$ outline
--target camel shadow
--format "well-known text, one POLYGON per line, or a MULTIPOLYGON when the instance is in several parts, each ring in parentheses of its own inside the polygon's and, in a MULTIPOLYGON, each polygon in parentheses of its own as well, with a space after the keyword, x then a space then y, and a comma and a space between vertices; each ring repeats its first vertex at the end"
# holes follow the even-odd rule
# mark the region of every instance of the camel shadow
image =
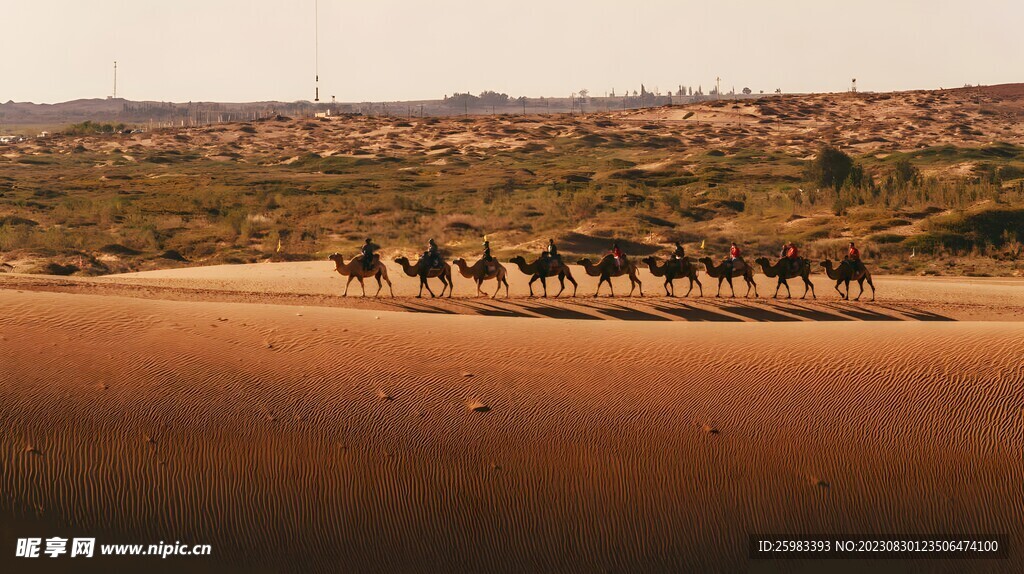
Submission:
POLYGON ((710 310, 694 306, 684 303, 670 305, 666 304, 658 305, 651 305, 654 309, 660 312, 678 317, 686 321, 693 322, 737 322, 742 321, 738 318, 733 316, 720 314, 710 310))
POLYGON ((759 322, 799 322, 800 318, 787 315, 763 308, 740 304, 722 303, 717 306, 727 312, 759 322))
POLYGON ((538 302, 532 304, 522 303, 514 303, 521 308, 544 317, 556 319, 593 320, 600 320, 600 318, 589 314, 580 312, 566 307, 554 306, 538 302))
POLYGON ((487 302, 479 301, 451 301, 452 304, 471 310, 476 314, 484 316, 499 317, 512 317, 535 318, 533 315, 487 302))
POLYGON ((381 301, 386 306, 391 306, 407 312, 433 314, 442 314, 449 315, 458 314, 456 311, 435 307, 429 304, 424 306, 388 301, 381 301))
POLYGON ((857 320, 866 321, 901 321, 899 317, 876 312, 863 308, 853 308, 843 305, 835 303, 827 303, 824 305, 837 312, 857 320))
POLYGON ((899 313, 918 321, 929 321, 950 322, 955 321, 955 319, 931 312, 918 309, 896 307, 885 305, 880 306, 899 313))
POLYGON ((848 321, 853 320, 848 317, 827 312, 795 303, 789 303, 785 304, 778 304, 777 307, 786 312, 810 321, 848 321))
POLYGON ((645 312, 635 308, 627 307, 612 303, 594 304, 596 303, 582 303, 581 301, 580 305, 592 309, 601 314, 614 319, 630 321, 671 321, 671 319, 661 316, 645 312))

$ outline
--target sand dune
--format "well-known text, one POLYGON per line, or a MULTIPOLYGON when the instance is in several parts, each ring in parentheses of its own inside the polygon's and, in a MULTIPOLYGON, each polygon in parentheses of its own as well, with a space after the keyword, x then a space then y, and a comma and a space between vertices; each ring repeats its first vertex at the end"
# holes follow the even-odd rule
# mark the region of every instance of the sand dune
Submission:
MULTIPOLYGON (((179 539, 213 544, 213 561, 145 561, 145 568, 211 567, 219 571, 627 572, 831 569, 836 563, 752 562, 746 558, 750 533, 1006 533, 1014 546, 1008 560, 860 564, 865 568, 958 572, 1020 571, 1024 424, 1024 325, 1011 322, 811 322, 674 324, 654 321, 550 321, 255 303, 189 301, 89 295, 79 285, 69 293, 0 290, 0 493, 4 525, 34 524, 42 534, 69 529, 127 542, 179 539)), ((196 285, 224 281, 224 289, 255 268, 191 270, 196 285)), ((1017 298, 1020 285, 978 280, 967 292, 1017 298)), ((891 291, 943 293, 951 285, 893 278, 891 291)), ((264 267, 283 290, 303 265, 319 275, 322 263, 264 267)), ((174 282, 180 271, 96 281, 174 282)), ((337 280, 324 271, 323 289, 336 292, 337 280)), ((4 527, 4 548, 15 531, 4 527)))

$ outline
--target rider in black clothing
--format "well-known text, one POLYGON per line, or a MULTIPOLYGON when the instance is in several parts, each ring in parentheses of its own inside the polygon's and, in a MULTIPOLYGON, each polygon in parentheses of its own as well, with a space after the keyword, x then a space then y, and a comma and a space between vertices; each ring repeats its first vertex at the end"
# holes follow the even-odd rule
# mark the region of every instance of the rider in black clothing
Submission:
POLYGON ((490 247, 489 241, 485 239, 483 243, 483 260, 489 263, 493 260, 490 247))
POLYGON ((442 262, 438 247, 434 239, 431 238, 428 243, 428 249, 424 255, 430 264, 431 268, 442 268, 442 262))
POLYGON ((676 248, 672 254, 673 259, 682 260, 685 256, 685 252, 684 248, 680 242, 676 241, 674 244, 676 248))
POLYGON ((372 267, 375 248, 371 238, 366 238, 365 242, 361 250, 362 256, 363 257, 362 264, 363 268, 368 271, 372 267))
POLYGON ((541 255, 541 260, 546 267, 550 269, 552 264, 557 261, 557 262, 561 263, 561 257, 558 253, 558 251, 553 239, 550 239, 545 251, 541 255))

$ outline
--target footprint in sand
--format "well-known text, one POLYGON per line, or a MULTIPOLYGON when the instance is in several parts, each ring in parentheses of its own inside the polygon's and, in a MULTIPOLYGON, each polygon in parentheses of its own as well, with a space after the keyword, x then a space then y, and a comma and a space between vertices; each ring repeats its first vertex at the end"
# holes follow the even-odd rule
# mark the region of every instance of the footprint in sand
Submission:
POLYGON ((718 435, 720 431, 716 428, 706 423, 701 425, 702 432, 708 435, 718 435))
POLYGON ((830 489, 830 483, 814 475, 808 477, 809 483, 820 488, 826 489, 830 489))

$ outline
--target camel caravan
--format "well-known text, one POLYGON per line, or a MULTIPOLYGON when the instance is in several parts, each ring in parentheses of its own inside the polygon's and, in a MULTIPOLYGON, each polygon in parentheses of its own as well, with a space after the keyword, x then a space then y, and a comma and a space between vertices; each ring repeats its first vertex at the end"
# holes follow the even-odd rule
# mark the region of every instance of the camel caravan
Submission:
MULTIPOLYGON (((653 255, 640 260, 655 278, 662 279, 666 297, 675 297, 675 280, 687 279, 690 285, 684 296, 689 298, 695 284, 703 298, 703 286, 698 276, 700 265, 707 275, 719 283, 715 297, 722 297, 723 282, 729 287, 730 297, 736 297, 734 279, 741 278, 747 289, 743 297, 759 297, 754 275, 758 268, 765 277, 778 279, 773 298, 778 298, 780 290, 785 287, 787 299, 792 297, 788 280, 800 279, 804 287, 801 300, 809 293, 816 300, 815 287, 810 277, 813 270, 812 261, 801 256, 795 244, 785 243, 774 263, 767 257, 757 257, 752 265, 745 260, 739 246, 732 242, 727 256, 718 262, 707 256, 695 261, 686 255, 682 244, 675 242, 675 250, 663 261, 653 255)), ((451 297, 454 289, 452 266, 465 278, 474 281, 477 297, 488 297, 484 284, 494 280, 496 289, 489 296, 494 300, 504 287, 504 297, 509 298, 508 270, 492 255, 489 241, 484 239, 481 258, 471 265, 463 258, 454 259, 450 264, 443 258, 435 241, 430 239, 427 248, 414 263, 403 256, 394 259, 406 276, 419 278, 419 299, 425 288, 431 297, 451 297), (429 282, 430 278, 441 282, 441 290, 436 295, 429 282)), ((536 259, 529 263, 524 256, 514 256, 508 261, 529 278, 529 297, 535 297, 534 283, 540 281, 542 297, 548 297, 547 280, 555 277, 559 283, 556 299, 564 293, 567 279, 572 286, 572 297, 576 297, 578 285, 568 264, 564 262, 553 239, 536 259)), ((367 238, 361 252, 347 262, 339 252, 329 255, 338 274, 348 278, 343 296, 347 296, 352 281, 357 280, 365 297, 365 279, 374 279, 377 284, 376 298, 386 282, 392 298, 394 294, 387 269, 371 239, 367 238)), ((625 254, 615 241, 610 251, 595 263, 589 258, 578 259, 577 263, 588 276, 598 277, 597 289, 593 296, 597 298, 606 282, 611 298, 615 296, 611 278, 626 276, 630 282, 630 297, 636 292, 643 298, 643 288, 639 273, 641 267, 625 254)), ((849 300, 851 282, 856 282, 860 290, 855 301, 863 295, 865 281, 871 289, 871 300, 875 301, 875 291, 870 272, 862 261, 856 244, 851 241, 846 256, 836 265, 830 260, 819 262, 828 278, 835 281, 834 288, 843 300, 849 300)))

